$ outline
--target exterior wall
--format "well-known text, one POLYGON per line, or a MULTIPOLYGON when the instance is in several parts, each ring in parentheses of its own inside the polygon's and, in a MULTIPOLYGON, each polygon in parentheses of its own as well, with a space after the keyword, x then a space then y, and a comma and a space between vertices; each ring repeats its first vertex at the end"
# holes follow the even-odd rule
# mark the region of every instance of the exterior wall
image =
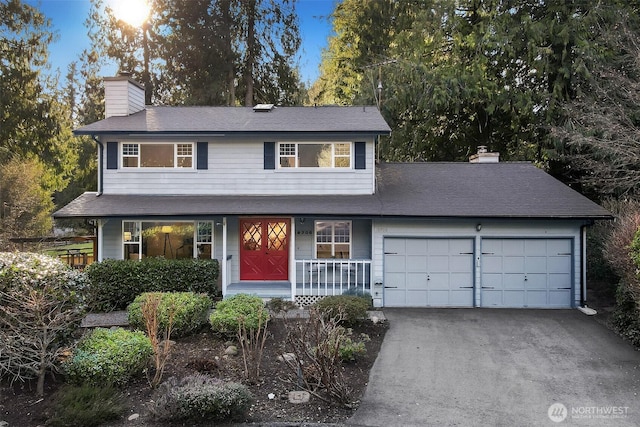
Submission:
POLYGON ((580 302, 580 282, 581 262, 580 227, 584 224, 580 221, 560 220, 555 221, 549 220, 534 221, 518 220, 449 220, 445 221, 427 220, 410 220, 376 219, 373 223, 373 242, 372 277, 374 284, 374 299, 378 299, 378 305, 384 305, 383 297, 384 265, 384 237, 462 238, 474 238, 475 271, 474 276, 474 306, 480 306, 480 298, 481 286, 480 282, 481 272, 480 258, 482 238, 502 237, 525 238, 569 238, 573 240, 573 296, 574 306, 578 306, 580 302), (479 232, 476 228, 478 224, 482 225, 479 232))
POLYGON ((105 114, 106 118, 113 116, 127 116, 143 110, 145 106, 145 94, 144 90, 135 84, 130 82, 128 78, 113 78, 111 79, 105 79, 105 114))
MULTIPOLYGON (((118 156, 119 169, 107 169, 104 164, 103 190, 104 194, 157 194, 236 195, 285 195, 308 194, 326 195, 341 194, 374 194, 374 142, 371 137, 363 138, 351 135, 347 138, 338 136, 332 139, 309 138, 313 141, 329 141, 345 142, 366 141, 366 170, 346 169, 282 169, 264 170, 264 144, 266 140, 282 142, 304 142, 304 139, 267 138, 220 138, 208 140, 208 170, 188 169, 122 169, 121 164, 121 155, 118 156)), ((162 140, 138 139, 123 139, 115 136, 101 138, 103 142, 119 141, 124 142, 205 142, 201 139, 185 139, 171 138, 162 140)), ((354 163, 354 153, 352 148, 352 166, 354 163)))

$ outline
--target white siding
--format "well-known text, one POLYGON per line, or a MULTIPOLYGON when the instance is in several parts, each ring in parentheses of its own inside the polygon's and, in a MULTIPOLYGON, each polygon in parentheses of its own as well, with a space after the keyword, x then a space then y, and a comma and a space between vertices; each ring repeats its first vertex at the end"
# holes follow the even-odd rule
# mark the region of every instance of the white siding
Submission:
POLYGON ((580 302, 580 226, 583 224, 579 221, 549 221, 503 220, 454 220, 448 221, 412 220, 374 220, 373 229, 373 239, 372 276, 374 282, 383 282, 384 274, 384 237, 391 237, 474 238, 475 267, 474 278, 474 306, 480 306, 481 277, 480 248, 481 238, 502 237, 525 238, 563 238, 572 239, 574 248, 572 265, 573 271, 573 306, 578 306, 580 302), (481 224, 481 231, 476 230, 477 224, 481 224))
POLYGON ((116 80, 105 80, 105 117, 118 116, 126 116, 145 109, 145 94, 143 89, 132 83, 127 79, 118 79, 116 80))
MULTIPOLYGON (((354 194, 372 194, 374 190, 374 144, 372 139, 367 140, 366 151, 366 170, 317 169, 313 170, 291 169, 264 170, 264 141, 260 139, 228 140, 213 139, 208 145, 208 170, 187 169, 154 170, 130 169, 104 170, 104 194, 178 194, 213 195, 288 195, 307 194, 311 195, 354 194)), ((114 141, 118 139, 106 137, 103 141, 114 141)), ((197 138, 188 142, 197 142, 197 138)), ((335 140, 344 141, 343 137, 335 140)), ((118 165, 122 163, 119 156, 118 165)), ((363 140, 359 138, 353 141, 363 140)))

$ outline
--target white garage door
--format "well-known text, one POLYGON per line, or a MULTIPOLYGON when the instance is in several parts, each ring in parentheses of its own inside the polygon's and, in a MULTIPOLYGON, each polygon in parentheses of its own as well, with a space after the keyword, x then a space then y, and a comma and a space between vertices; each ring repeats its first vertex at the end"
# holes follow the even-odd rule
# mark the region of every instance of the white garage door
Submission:
POLYGON ((481 264, 481 306, 487 307, 571 308, 572 292, 572 239, 482 239, 481 248, 482 255, 481 264))
POLYGON ((452 306, 463 307, 473 307, 473 239, 388 238, 384 239, 384 305, 388 307, 423 307, 427 306, 442 307, 452 306))

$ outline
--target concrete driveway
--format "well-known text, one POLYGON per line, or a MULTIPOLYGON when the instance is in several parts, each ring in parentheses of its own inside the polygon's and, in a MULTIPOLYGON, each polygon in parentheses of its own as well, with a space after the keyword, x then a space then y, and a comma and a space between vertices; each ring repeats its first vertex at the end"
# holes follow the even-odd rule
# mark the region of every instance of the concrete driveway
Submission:
POLYGON ((640 353, 596 321, 576 310, 444 309, 384 309, 391 326, 371 372, 370 381, 361 405, 347 424, 362 426, 526 426, 578 425, 601 426, 639 426, 640 419, 640 353))

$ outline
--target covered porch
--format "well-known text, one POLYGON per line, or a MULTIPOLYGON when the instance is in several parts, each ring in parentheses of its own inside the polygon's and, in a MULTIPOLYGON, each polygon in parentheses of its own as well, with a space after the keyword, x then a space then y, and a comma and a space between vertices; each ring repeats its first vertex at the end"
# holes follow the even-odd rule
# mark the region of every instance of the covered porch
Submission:
POLYGON ((321 297, 335 295, 340 295, 346 292, 371 294, 371 259, 296 259, 292 270, 293 276, 291 280, 273 281, 238 281, 228 284, 226 288, 225 297, 241 293, 256 295, 264 299, 281 298, 294 301, 302 306, 314 303, 321 297))

